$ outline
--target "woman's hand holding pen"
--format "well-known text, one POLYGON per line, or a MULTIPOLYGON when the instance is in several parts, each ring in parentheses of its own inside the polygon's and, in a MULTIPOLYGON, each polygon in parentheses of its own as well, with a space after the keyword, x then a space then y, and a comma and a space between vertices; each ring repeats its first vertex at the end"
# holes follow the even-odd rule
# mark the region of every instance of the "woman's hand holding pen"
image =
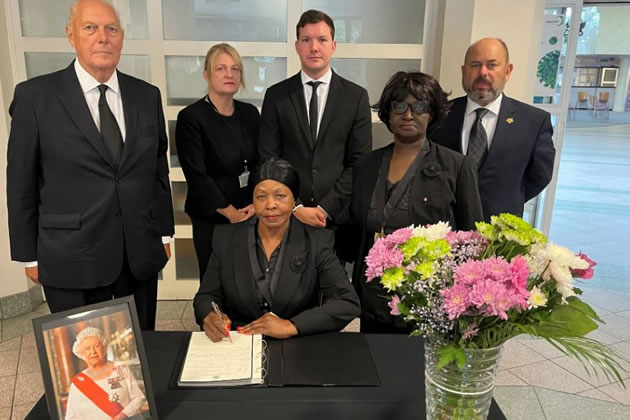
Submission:
POLYGON ((228 316, 223 313, 221 315, 221 319, 214 311, 211 312, 205 317, 203 325, 203 329, 206 335, 214 342, 218 342, 230 335, 229 334, 231 323, 231 321, 228 316))
POLYGON ((282 339, 291 337, 297 335, 298 332, 294 324, 290 320, 283 319, 272 313, 270 311, 256 320, 242 327, 236 327, 239 333, 251 335, 252 334, 263 334, 275 338, 282 339))

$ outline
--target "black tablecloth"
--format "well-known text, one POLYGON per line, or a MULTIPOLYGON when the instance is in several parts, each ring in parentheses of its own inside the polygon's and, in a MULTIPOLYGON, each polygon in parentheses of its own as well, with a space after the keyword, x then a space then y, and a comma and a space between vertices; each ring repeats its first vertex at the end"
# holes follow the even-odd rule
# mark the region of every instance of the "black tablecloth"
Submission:
MULTIPOLYGON (((143 338, 151 373, 151 379, 160 419, 214 419, 279 420, 283 419, 312 420, 356 419, 371 420, 425 419, 424 392, 424 365, 422 340, 401 335, 365 335, 381 382, 381 387, 302 387, 214 389, 169 389, 173 369, 179 368, 175 363, 182 344, 189 336, 189 332, 143 332, 143 338)), ((48 419, 46 401, 42 397, 26 419, 48 419)), ((489 419, 496 420, 506 419, 493 399, 489 419)))

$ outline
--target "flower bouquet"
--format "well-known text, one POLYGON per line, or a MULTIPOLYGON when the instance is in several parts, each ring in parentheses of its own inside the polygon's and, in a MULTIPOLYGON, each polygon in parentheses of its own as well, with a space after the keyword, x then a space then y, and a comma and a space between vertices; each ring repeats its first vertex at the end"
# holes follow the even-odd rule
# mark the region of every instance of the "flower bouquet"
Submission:
POLYGON ((492 217, 491 223, 477 223, 476 231, 452 231, 447 223, 400 229, 376 241, 366 258, 368 282, 378 278, 387 291, 392 315, 401 315, 413 328, 412 335, 425 336, 425 363, 427 418, 448 418, 483 419, 487 416, 502 346, 510 338, 522 334, 543 338, 567 355, 577 358, 589 373, 599 371, 623 384, 620 364, 621 356, 613 350, 585 336, 603 322, 592 308, 578 297, 582 293, 574 279, 591 279, 595 263, 582 253, 576 255, 567 248, 549 243, 543 234, 518 217, 509 214, 492 217))

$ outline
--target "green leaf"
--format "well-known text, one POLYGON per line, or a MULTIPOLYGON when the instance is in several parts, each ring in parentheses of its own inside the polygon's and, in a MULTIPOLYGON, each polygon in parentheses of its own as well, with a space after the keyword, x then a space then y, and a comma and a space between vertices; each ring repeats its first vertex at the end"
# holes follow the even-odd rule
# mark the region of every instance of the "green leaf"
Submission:
POLYGON ((465 365, 466 361, 466 356, 464 350, 460 347, 454 344, 450 344, 439 349, 438 353, 440 357, 438 364, 436 366, 436 370, 439 370, 453 362, 455 362, 458 368, 462 370, 465 365))
POLYGON ((604 323, 593 309, 586 303, 582 301, 576 297, 571 297, 566 300, 570 306, 579 311, 590 318, 595 320, 601 323, 604 323))
MULTIPOLYGON (((590 308, 588 305, 582 306, 578 304, 572 305, 568 304, 554 308, 546 321, 543 321, 539 327, 560 331, 565 331, 565 334, 556 334, 562 336, 568 336, 581 337, 598 328, 598 324, 594 321, 583 311, 590 308)), ((590 310, 596 316, 597 316, 592 309, 590 310)))

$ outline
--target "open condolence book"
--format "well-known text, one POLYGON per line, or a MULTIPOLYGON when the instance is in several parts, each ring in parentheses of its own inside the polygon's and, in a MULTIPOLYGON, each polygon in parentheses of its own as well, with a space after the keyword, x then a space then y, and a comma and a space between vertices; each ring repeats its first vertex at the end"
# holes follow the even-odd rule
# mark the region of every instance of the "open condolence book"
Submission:
POLYGON ((192 332, 182 370, 177 385, 186 387, 233 386, 264 384, 265 369, 264 368, 266 344, 261 335, 246 335, 240 334, 235 331, 231 331, 231 342, 225 339, 216 343, 207 338, 204 332, 192 332))
POLYGON ((269 338, 265 340, 259 335, 253 336, 243 335, 236 332, 231 332, 232 344, 227 340, 215 343, 208 339, 203 332, 193 332, 187 349, 182 349, 181 355, 186 355, 176 384, 180 387, 216 387, 249 385, 274 387, 285 386, 380 386, 380 381, 365 338, 361 333, 326 333, 280 340, 269 338))

